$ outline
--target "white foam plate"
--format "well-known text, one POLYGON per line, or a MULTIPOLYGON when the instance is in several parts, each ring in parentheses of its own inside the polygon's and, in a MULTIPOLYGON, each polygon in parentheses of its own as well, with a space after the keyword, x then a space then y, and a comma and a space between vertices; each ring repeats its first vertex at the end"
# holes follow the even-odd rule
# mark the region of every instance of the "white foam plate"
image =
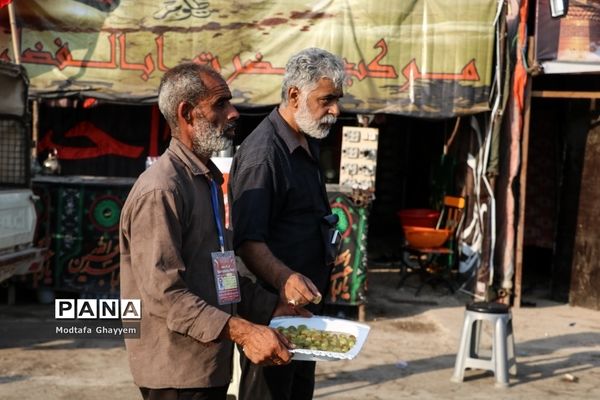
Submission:
POLYGON ((348 352, 344 353, 304 349, 294 349, 290 351, 293 355, 293 360, 320 361, 351 360, 357 356, 361 350, 367 338, 370 328, 368 325, 363 324, 348 320, 328 317, 314 316, 310 318, 294 317, 277 317, 272 319, 269 326, 274 328, 281 327, 298 326, 303 324, 310 328, 326 331, 352 334, 357 338, 356 343, 348 352))

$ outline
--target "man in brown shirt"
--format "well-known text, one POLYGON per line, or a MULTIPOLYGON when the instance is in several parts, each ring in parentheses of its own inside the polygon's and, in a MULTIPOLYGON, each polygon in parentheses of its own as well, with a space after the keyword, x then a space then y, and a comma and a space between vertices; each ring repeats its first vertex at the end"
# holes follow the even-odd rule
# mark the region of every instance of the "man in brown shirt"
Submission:
POLYGON ((231 375, 233 341, 243 347, 244 354, 253 362, 265 365, 287 364, 290 360, 289 342, 275 330, 248 321, 266 324, 272 316, 291 312, 291 308, 279 302, 277 296, 267 292, 243 278, 238 278, 241 300, 238 304, 222 304, 222 294, 215 276, 211 254, 231 248, 229 241, 222 239, 223 199, 220 189, 223 177, 210 158, 213 152, 221 150, 230 143, 238 113, 230 103, 231 93, 223 78, 209 67, 186 63, 170 69, 163 77, 159 89, 159 106, 172 131, 172 139, 169 147, 159 160, 141 175, 133 187, 123 207, 120 226, 121 276, 121 298, 140 298, 142 303, 141 338, 126 340, 131 371, 144 399, 225 399, 231 375))

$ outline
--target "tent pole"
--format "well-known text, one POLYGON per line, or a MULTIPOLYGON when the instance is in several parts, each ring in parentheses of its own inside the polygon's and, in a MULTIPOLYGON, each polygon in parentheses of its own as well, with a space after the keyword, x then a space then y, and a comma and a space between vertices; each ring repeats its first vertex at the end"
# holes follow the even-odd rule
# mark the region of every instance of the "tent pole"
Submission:
POLYGON ((31 149, 32 157, 37 164, 37 157, 38 155, 37 150, 37 146, 39 138, 39 105, 38 100, 33 99, 32 102, 32 147, 31 149))
MULTIPOLYGON (((532 81, 533 77, 529 74, 525 90, 524 116, 521 146, 521 162, 519 182, 520 188, 517 233, 516 242, 514 299, 513 306, 520 309, 522 297, 522 282, 523 260, 524 229, 526 205, 527 177, 530 127, 531 101, 532 93, 532 81)), ((529 65, 532 65, 534 40, 530 36, 528 45, 529 51, 529 65)))
POLYGON ((7 5, 8 9, 11 31, 11 35, 13 48, 14 60, 16 64, 20 64, 20 53, 18 33, 13 3, 12 2, 7 5))

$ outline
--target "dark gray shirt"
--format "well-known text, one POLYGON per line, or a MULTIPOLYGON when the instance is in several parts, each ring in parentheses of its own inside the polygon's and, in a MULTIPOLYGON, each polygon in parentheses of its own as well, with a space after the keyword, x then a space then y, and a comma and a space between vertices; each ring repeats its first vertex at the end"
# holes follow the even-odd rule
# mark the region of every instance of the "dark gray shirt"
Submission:
MULTIPOLYGON (((208 177, 212 176, 219 185, 224 181, 222 175, 212 162, 205 165, 177 139, 172 139, 169 148, 153 166, 142 173, 134 185, 123 207, 120 226, 121 278, 121 298, 140 298, 142 303, 141 338, 125 340, 135 385, 151 388, 190 388, 223 386, 229 384, 231 373, 232 342, 218 338, 230 315, 236 311, 235 305, 218 305, 215 282, 210 253, 219 250, 217 230, 212 209, 208 177)), ((241 279, 242 301, 237 307, 238 314, 256 322, 267 323, 277 302, 277 297, 253 285, 246 279, 241 279)), ((220 209, 223 220, 222 192, 220 209)), ((227 247, 231 248, 231 238, 227 247)))
POLYGON ((309 277, 321 292, 325 294, 329 281, 330 269, 325 263, 322 217, 330 212, 318 162, 319 150, 319 141, 307 136, 310 154, 301 146, 299 139, 275 108, 244 141, 234 157, 230 174, 230 189, 234 236, 234 249, 247 240, 265 242, 273 254, 292 269, 309 277))

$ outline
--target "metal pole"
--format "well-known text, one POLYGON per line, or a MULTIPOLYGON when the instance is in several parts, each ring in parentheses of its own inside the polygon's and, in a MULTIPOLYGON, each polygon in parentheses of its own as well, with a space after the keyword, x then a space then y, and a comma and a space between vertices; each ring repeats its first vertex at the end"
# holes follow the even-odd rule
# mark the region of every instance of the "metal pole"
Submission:
POLYGON ((11 32, 12 43, 13 47, 14 61, 16 64, 20 64, 20 53, 18 33, 13 3, 12 2, 7 5, 8 9, 11 32))
POLYGON ((37 100, 33 100, 32 103, 32 142, 33 140, 32 147, 32 155, 33 161, 37 163, 37 145, 39 137, 39 104, 37 100))

